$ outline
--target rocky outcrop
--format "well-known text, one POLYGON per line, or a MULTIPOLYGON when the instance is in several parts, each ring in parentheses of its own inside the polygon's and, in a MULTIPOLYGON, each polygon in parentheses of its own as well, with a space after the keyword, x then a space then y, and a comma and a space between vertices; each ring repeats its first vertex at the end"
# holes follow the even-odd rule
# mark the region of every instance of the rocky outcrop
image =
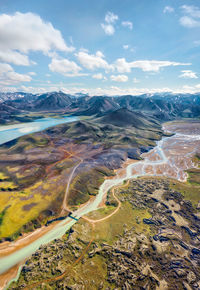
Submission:
MULTIPOLYGON (((99 236, 94 239, 88 251, 81 260, 78 265, 74 266, 74 262, 79 258, 84 251, 89 241, 91 234, 91 227, 83 222, 74 226, 63 239, 55 240, 54 242, 42 247, 27 261, 22 270, 18 283, 11 285, 9 289, 22 289, 26 286, 30 285, 35 281, 44 281, 37 287, 45 287, 47 280, 53 278, 48 284, 51 289, 93 289, 129 289, 198 289, 200 285, 200 253, 199 249, 200 245, 199 239, 200 233, 198 227, 198 220, 195 224, 193 216, 196 210, 190 203, 188 211, 188 203, 179 192, 175 191, 170 188, 170 183, 166 179, 140 178, 130 182, 129 187, 125 187, 117 190, 116 194, 124 205, 128 203, 132 206, 132 212, 147 209, 151 214, 151 218, 142 218, 135 214, 135 226, 130 227, 123 220, 123 233, 119 233, 112 242, 103 242, 99 236), (177 216, 182 214, 182 216, 188 223, 187 230, 181 226, 177 222, 175 218, 171 218, 176 210, 177 216), (55 278, 67 272, 61 280, 55 278), (149 231, 143 231, 144 222, 149 231), (195 231, 196 235, 190 235, 189 231, 195 231), (172 204, 175 206, 173 210, 172 204)), ((115 219, 113 219, 111 226, 115 226, 115 219)))

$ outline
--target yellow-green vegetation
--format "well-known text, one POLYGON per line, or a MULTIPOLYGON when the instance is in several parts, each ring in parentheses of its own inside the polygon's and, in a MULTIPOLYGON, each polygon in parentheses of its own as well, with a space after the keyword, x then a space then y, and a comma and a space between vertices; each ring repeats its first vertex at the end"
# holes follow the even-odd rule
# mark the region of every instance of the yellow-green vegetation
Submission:
POLYGON ((100 222, 95 225, 95 239, 100 240, 98 241, 105 242, 111 244, 116 241, 118 235, 122 234, 124 231, 124 225, 126 225, 126 228, 129 229, 133 227, 135 227, 135 231, 138 233, 149 233, 150 229, 150 227, 142 222, 142 219, 147 218, 147 219, 151 218, 151 214, 149 213, 147 209, 133 209, 131 204, 128 202, 123 202, 118 212, 109 218, 100 222), (138 220, 140 221, 138 224, 138 220))
MULTIPOLYGON (((66 276, 70 285, 81 279, 83 281, 87 281, 87 285, 83 284, 83 289, 85 285, 89 289, 96 289, 94 285, 99 285, 107 275, 107 269, 106 260, 102 256, 98 255, 89 259, 84 259, 84 263, 79 263, 72 269, 72 264, 83 252, 86 248, 90 241, 98 242, 94 237, 92 228, 91 224, 81 219, 78 223, 74 225, 73 230, 74 228, 74 238, 78 246, 76 250, 76 259, 69 263, 67 256, 67 259, 69 270, 73 270, 73 272, 66 276), (88 277, 92 277, 92 279, 88 279, 88 277)), ((104 286, 109 286, 108 282, 104 281, 104 286)), ((88 251, 91 251, 92 248, 91 245, 88 251)), ((98 225, 94 226, 98 228, 98 225)))
POLYGON ((189 175, 188 178, 188 182, 192 184, 195 184, 200 186, 200 169, 191 169, 187 171, 188 175, 189 175))
POLYGON ((9 191, 17 189, 18 186, 12 181, 11 182, 11 178, 3 172, 0 172, 0 191, 4 191, 11 190, 9 191))
POLYGON ((192 205, 195 207, 196 207, 200 199, 200 186, 189 183, 190 182, 185 183, 173 180, 173 181, 170 182, 170 187, 175 190, 182 193, 185 199, 191 201, 192 205))
POLYGON ((8 207, 7 207, 2 211, 0 213, 0 226, 2 224, 4 216, 8 207))
POLYGON ((7 165, 6 169, 9 173, 13 173, 14 171, 14 173, 18 171, 20 168, 19 166, 12 167, 8 166, 7 165))
POLYGON ((8 190, 8 189, 12 190, 17 189, 17 185, 16 185, 11 181, 2 181, 4 182, 0 182, 0 190, 8 190))
POLYGON ((88 218, 96 220, 94 219, 100 219, 105 217, 111 214, 116 208, 117 207, 110 205, 112 206, 106 206, 94 211, 93 211, 87 215, 88 218))
POLYGON ((137 142, 139 145, 146 146, 155 146, 156 143, 154 142, 156 141, 144 139, 143 138, 139 139, 137 137, 137 142))
POLYGON ((195 185, 199 185, 200 187, 200 156, 198 155, 197 155, 193 158, 193 162, 196 164, 198 168, 194 168, 189 170, 187 170, 188 176, 188 182, 195 185))
POLYGON ((49 141, 48 138, 43 137, 45 136, 39 136, 35 134, 29 134, 31 135, 21 137, 21 142, 19 143, 23 143, 24 141, 24 149, 29 150, 36 147, 46 147, 49 141))
POLYGON ((47 145, 48 143, 49 142, 47 138, 42 137, 33 138, 35 139, 35 145, 41 147, 43 147, 47 145))
POLYGON ((5 206, 9 206, 9 208, 4 216, 2 223, 0 227, 0 238, 4 237, 8 237, 15 233, 16 232, 25 224, 29 221, 37 216, 39 211, 41 211, 45 206, 46 202, 45 198, 42 198, 40 194, 34 194, 32 198, 26 198, 33 189, 34 188, 28 188, 23 194, 19 192, 7 193, 6 196, 9 197, 5 199, 5 193, 0 193, 0 209, 3 210, 5 206), (24 210, 23 207, 28 205, 35 204, 37 203, 37 206, 33 206, 30 210, 24 210))
POLYGON ((8 177, 5 173, 1 172, 0 173, 0 181, 3 181, 9 179, 9 175, 8 177))
POLYGON ((2 221, 0 225, 0 238, 10 237, 21 229, 24 225, 38 217, 41 212, 48 208, 59 194, 59 193, 63 192, 63 188, 62 184, 57 184, 56 182, 48 183, 40 181, 22 191, 5 192, 0 192, 0 214, 7 207, 5 214, 3 216, 2 221))
POLYGON ((84 264, 80 263, 76 266, 76 271, 74 271, 74 275, 71 277, 74 277, 76 282, 77 281, 81 278, 83 281, 87 281, 87 289, 95 289, 94 287, 95 285, 99 285, 103 280, 104 282, 104 289, 111 285, 104 279, 107 275, 107 265, 105 260, 102 256, 98 255, 97 255, 91 259, 86 259, 85 263, 84 264), (87 278, 92 277, 92 280, 87 278))
POLYGON ((82 172, 74 178, 71 184, 70 190, 69 193, 69 199, 68 201, 69 205, 77 205, 88 201, 91 195, 95 195, 98 193, 99 187, 103 182, 106 175, 107 176, 111 176, 114 172, 110 170, 105 167, 101 168, 97 168, 82 172))
POLYGON ((33 171, 30 169, 26 169, 23 173, 23 174, 19 172, 16 173, 16 177, 19 178, 17 179, 24 178, 24 176, 28 175, 33 171))
POLYGON ((193 162, 199 167, 187 170, 188 175, 188 179, 186 183, 184 183, 177 181, 171 181, 171 188, 175 189, 177 191, 181 192, 185 198, 187 200, 191 201, 195 208, 200 200, 200 158, 198 154, 193 158, 193 162))
MULTIPOLYGON (((119 235, 123 235, 124 231, 130 229, 134 227, 136 233, 144 233, 148 235, 150 232, 150 227, 142 222, 142 218, 151 218, 151 214, 145 209, 133 208, 129 202, 123 202, 117 213, 111 217, 101 222, 95 223, 93 231, 92 228, 92 224, 82 219, 77 222, 73 228, 74 232, 73 234, 73 238, 79 245, 83 245, 83 248, 80 250, 77 246, 77 259, 89 243, 91 241, 98 245, 99 244, 104 243, 112 245, 119 239, 119 235)), ((105 258, 101 255, 96 255, 89 259, 84 257, 84 263, 79 263, 74 267, 73 275, 69 274, 67 280, 70 285, 81 279, 83 281, 87 281, 87 285, 88 289, 93 289, 96 285, 100 285, 102 280, 104 283, 104 289, 107 286, 111 287, 111 284, 107 282, 105 278, 107 275, 107 263, 105 258), (88 278, 92 276, 92 279, 88 278)), ((112 206, 107 206, 106 208, 102 208, 87 215, 90 219, 99 219, 104 217, 112 212, 116 207, 112 206)), ((92 246, 90 246, 89 253, 92 249, 92 246)))

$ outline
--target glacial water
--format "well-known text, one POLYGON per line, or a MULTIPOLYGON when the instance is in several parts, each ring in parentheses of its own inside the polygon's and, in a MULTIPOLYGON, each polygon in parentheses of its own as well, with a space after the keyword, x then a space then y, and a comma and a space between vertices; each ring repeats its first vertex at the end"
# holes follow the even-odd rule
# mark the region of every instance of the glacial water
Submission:
POLYGON ((10 125, 6 125, 0 126, 0 145, 20 137, 24 135, 41 131, 53 126, 65 123, 68 123, 73 122, 78 120, 78 117, 74 116, 74 117, 54 118, 48 118, 38 119, 32 122, 18 124, 10 125))

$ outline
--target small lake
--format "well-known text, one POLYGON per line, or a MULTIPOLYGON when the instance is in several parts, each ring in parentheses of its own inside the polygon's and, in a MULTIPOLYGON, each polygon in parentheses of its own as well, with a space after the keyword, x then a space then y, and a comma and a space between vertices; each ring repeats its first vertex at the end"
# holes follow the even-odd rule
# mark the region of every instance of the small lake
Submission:
POLYGON ((35 120, 32 122, 18 124, 10 125, 6 125, 0 126, 0 145, 5 143, 7 142, 28 134, 41 131, 53 126, 65 123, 68 123, 73 122, 78 120, 79 118, 75 116, 71 117, 55 118, 44 118, 35 120))

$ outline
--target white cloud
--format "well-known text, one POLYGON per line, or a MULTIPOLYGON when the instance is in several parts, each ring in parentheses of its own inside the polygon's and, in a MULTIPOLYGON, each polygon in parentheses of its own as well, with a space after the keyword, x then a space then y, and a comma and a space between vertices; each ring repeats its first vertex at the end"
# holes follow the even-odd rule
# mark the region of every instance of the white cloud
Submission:
POLYGON ((29 72, 28 74, 32 76, 35 76, 37 74, 34 72, 29 72))
POLYGON ((22 52, 26 53, 31 50, 46 52, 50 51, 51 49, 55 49, 63 51, 71 51, 74 49, 66 45, 64 40, 59 30, 57 30, 53 27, 51 23, 43 21, 38 15, 31 13, 23 13, 17 12, 13 15, 9 15, 5 14, 0 15, 0 48, 5 49, 9 48, 13 50, 18 50, 22 52))
POLYGON ((0 61, 6 62, 7 63, 11 63, 16 65, 20 65, 27 66, 31 64, 31 63, 27 55, 19 53, 20 52, 9 50, 9 49, 7 50, 0 50, 0 61))
POLYGON ((159 72, 160 68, 165 67, 171 66, 175 66, 190 65, 189 63, 183 63, 167 61, 146 60, 140 60, 131 62, 127 62, 124 57, 119 59, 117 59, 115 63, 115 66, 118 72, 123 73, 127 72, 131 72, 132 67, 133 68, 137 68, 141 69, 146 72, 159 72))
POLYGON ((116 15, 112 12, 107 12, 105 16, 105 22, 108 23, 115 23, 118 19, 118 15, 116 15))
MULTIPOLYGON (((76 54, 75 54, 78 60, 82 66, 90 70, 100 69, 101 68, 105 69, 106 72, 111 71, 109 70, 114 71, 115 69, 120 73, 130 73, 132 68, 138 68, 144 71, 145 72, 159 72, 160 69, 164 67, 175 66, 181 66, 192 65, 189 63, 184 63, 169 61, 146 60, 139 60, 131 62, 127 62, 125 58, 120 58, 116 60, 113 64, 109 64, 105 59, 105 57, 101 51, 97 51, 96 54, 89 54, 88 52, 80 51, 76 54)), ((127 46, 125 46, 125 49, 127 49, 127 46)))
POLYGON ((181 25, 185 27, 190 28, 200 27, 200 21, 198 21, 188 16, 184 16, 179 19, 181 20, 179 20, 181 25))
POLYGON ((174 12, 174 8, 170 6, 165 6, 163 10, 163 13, 173 13, 174 12))
POLYGON ((99 74, 94 74, 92 77, 92 78, 97 79, 103 79, 103 77, 102 73, 97 73, 99 74))
POLYGON ((111 75, 110 77, 112 81, 121 82, 127 82, 128 80, 128 76, 124 75, 111 75))
POLYGON ((61 74, 65 76, 75 76, 80 75, 79 72, 79 71, 83 70, 73 61, 71 61, 67 59, 59 59, 53 58, 50 64, 49 63, 49 68, 52 72, 56 72, 61 74))
POLYGON ((29 75, 24 74, 20 74, 14 71, 11 65, 4 63, 0 63, 0 84, 6 86, 13 85, 17 84, 21 82, 30 82, 31 80, 31 76, 29 75))
POLYGON ((200 8, 195 6, 194 6, 185 5, 181 6, 182 11, 186 14, 190 15, 192 17, 196 18, 200 18, 200 8))
POLYGON ((11 65, 4 63, 0 63, 0 75, 2 75, 4 73, 11 71, 13 71, 13 67, 12 69, 11 65))
POLYGON ((58 86, 40 87, 33 87, 23 86, 25 85, 18 87, 10 87, 8 88, 0 85, 0 91, 8 92, 9 91, 14 91, 12 92, 21 91, 35 93, 41 93, 54 91, 58 91, 60 90, 66 93, 72 94, 81 93, 89 94, 90 96, 99 95, 106 95, 110 96, 121 95, 139 95, 143 94, 166 93, 174 93, 178 94, 183 93, 199 93, 200 91, 200 84, 196 84, 198 85, 192 86, 185 85, 176 89, 172 89, 168 87, 164 87, 160 88, 159 87, 153 88, 137 88, 132 86, 131 88, 122 88, 115 86, 110 86, 103 88, 99 87, 95 88, 86 88, 82 87, 82 88, 76 86, 72 87, 67 87, 56 85, 58 86))
POLYGON ((183 78, 188 78, 197 79, 198 77, 195 72, 194 72, 190 70, 184 70, 180 72, 182 72, 182 74, 178 77, 183 78))
POLYGON ((184 5, 180 7, 185 15, 181 17, 179 21, 181 25, 185 27, 190 28, 200 27, 200 19, 199 21, 200 15, 200 10, 199 8, 195 6, 184 5))
POLYGON ((4 83, 8 83, 13 84, 23 82, 29 82, 31 81, 31 77, 29 75, 16 73, 15 71, 10 71, 5 74, 5 77, 2 78, 4 83))
POLYGON ((109 24, 101 24, 101 26, 106 34, 109 35, 113 35, 115 33, 115 29, 113 25, 109 24))
POLYGON ((154 88, 150 89, 146 88, 132 88, 134 87, 128 88, 122 88, 115 86, 108 86, 110 87, 103 88, 99 87, 95 88, 85 88, 79 89, 76 87, 68 89, 69 88, 62 88, 60 89, 66 93, 70 93, 73 94, 83 92, 81 93, 87 93, 91 96, 98 95, 106 95, 110 96, 119 95, 126 95, 130 94, 131 95, 136 95, 147 94, 169 92, 170 92, 174 91, 169 88, 154 88))
POLYGON ((115 66, 118 72, 121 73, 126 73, 131 72, 131 63, 129 63, 124 59, 126 58, 120 58, 115 61, 115 66))
POLYGON ((161 61, 151 60, 153 61, 146 60, 142 60, 140 61, 136 61, 131 63, 131 66, 134 68, 139 68, 143 70, 144 71, 148 72, 150 71, 157 72, 163 67, 175 66, 190 65, 187 63, 183 63, 167 61, 161 61))
POLYGON ((133 23, 130 21, 124 21, 120 24, 122 24, 122 26, 129 28, 131 31, 133 28, 133 23))
POLYGON ((198 85, 192 86, 184 85, 182 88, 182 93, 192 93, 190 94, 195 93, 199 93, 200 91, 200 84, 196 84, 198 85))
POLYGON ((19 91, 33 93, 42 93, 47 92, 46 88, 37 87, 27 86, 22 85, 18 88, 14 88, 14 91, 19 91))
POLYGON ((96 54, 90 54, 86 52, 81 51, 74 55, 76 55, 81 65, 86 68, 90 70, 94 70, 100 68, 102 68, 106 70, 111 70, 113 69, 112 65, 109 65, 105 59, 103 53, 99 51, 96 52, 96 54))
POLYGON ((96 56, 100 58, 104 58, 105 57, 103 53, 101 51, 97 51, 96 54, 96 56))
POLYGON ((71 46, 72 47, 67 46, 59 30, 54 28, 51 23, 43 21, 40 16, 32 13, 23 13, 17 12, 11 15, 5 14, 0 14, 0 60, 6 62, 12 63, 16 65, 31 65, 27 55, 31 51, 40 51, 46 54, 53 50, 66 51, 72 51, 75 49, 71 46))
POLYGON ((113 35, 115 33, 115 29, 114 27, 115 23, 118 19, 118 15, 115 15, 115 14, 111 12, 107 12, 105 16, 105 23, 102 23, 101 26, 106 34, 109 35, 113 35))
POLYGON ((129 45, 123 45, 123 49, 127 50, 128 48, 129 50, 129 45))

